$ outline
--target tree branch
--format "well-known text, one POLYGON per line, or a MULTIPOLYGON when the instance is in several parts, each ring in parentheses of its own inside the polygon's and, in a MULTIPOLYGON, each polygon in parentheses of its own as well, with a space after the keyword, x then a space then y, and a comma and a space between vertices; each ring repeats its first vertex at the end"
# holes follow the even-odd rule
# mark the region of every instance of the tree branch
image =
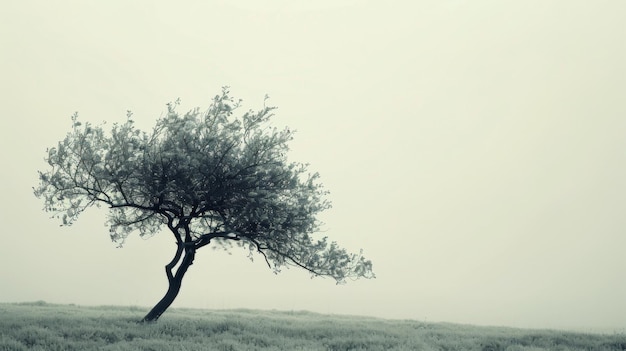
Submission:
POLYGON ((260 243, 254 239, 250 238, 248 238, 248 240, 255 244, 258 253, 259 252, 263 256, 269 268, 271 269, 272 267, 269 261, 267 256, 263 250, 267 248, 262 247, 260 243))
POLYGON ((242 238, 236 233, 232 231, 224 231, 222 232, 217 232, 204 234, 200 235, 200 237, 194 241, 195 248, 198 249, 209 244, 212 239, 217 238, 221 238, 233 240, 238 241, 242 238))
POLYGON ((182 255, 184 247, 183 245, 177 244, 177 248, 176 253, 172 261, 165 266, 166 273, 168 280, 171 283, 174 279, 174 275, 172 274, 172 270, 176 265, 179 261, 182 255))

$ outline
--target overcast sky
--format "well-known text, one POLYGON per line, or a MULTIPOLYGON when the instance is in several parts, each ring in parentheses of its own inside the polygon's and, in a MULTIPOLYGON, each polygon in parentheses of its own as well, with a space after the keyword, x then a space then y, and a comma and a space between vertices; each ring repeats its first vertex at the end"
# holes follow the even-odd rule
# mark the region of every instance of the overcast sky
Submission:
POLYGON ((78 111, 83 122, 125 121, 126 110, 132 110, 140 127, 149 128, 166 109, 165 104, 181 97, 183 110, 199 106, 205 109, 223 85, 229 85, 233 95, 244 99, 244 110, 261 107, 266 92, 278 110, 273 124, 298 130, 289 156, 320 172, 335 207, 323 214, 324 234, 353 251, 361 249, 373 262, 377 279, 351 282, 341 286, 294 268, 275 276, 261 259, 251 263, 241 249, 229 253, 202 248, 187 274, 175 307, 279 309, 488 325, 595 330, 626 330, 626 45, 626 1, 576 0, 550 1, 333 1, 221 1, 14 1, 3 4, 0 13, 0 104, 1 189, 0 302, 45 300, 52 303, 101 304, 152 306, 166 293, 164 266, 175 252, 174 239, 165 231, 147 241, 133 236, 121 250, 110 241, 102 210, 87 211, 73 227, 62 227, 41 210, 44 204, 31 194, 47 148, 55 145, 70 129, 72 112, 78 111))

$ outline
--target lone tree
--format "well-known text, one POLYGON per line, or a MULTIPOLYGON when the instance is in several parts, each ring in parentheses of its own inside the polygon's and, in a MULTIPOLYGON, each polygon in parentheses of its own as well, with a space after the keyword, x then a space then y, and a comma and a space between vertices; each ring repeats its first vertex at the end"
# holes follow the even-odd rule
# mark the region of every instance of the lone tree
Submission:
POLYGON ((46 160, 50 166, 47 172, 39 172, 40 184, 33 192, 46 203, 44 209, 63 221, 63 225, 71 225, 84 210, 93 205, 105 205, 110 209, 107 220, 112 240, 121 246, 130 233, 136 231, 143 237, 153 236, 165 225, 177 241, 175 255, 165 268, 169 286, 165 295, 141 321, 156 321, 173 302, 180 290, 183 277, 194 260, 197 250, 211 243, 229 248, 234 243, 248 250, 250 258, 258 252, 276 273, 284 266, 298 266, 317 276, 333 277, 339 284, 347 278, 373 278, 371 263, 360 254, 350 254, 325 238, 313 238, 320 225, 315 215, 330 207, 317 173, 309 174, 305 164, 288 162, 286 154, 293 132, 288 129, 279 130, 268 125, 274 106, 244 113, 238 119, 232 115, 242 101, 234 101, 225 87, 205 113, 196 108, 181 116, 176 110, 178 103, 168 104, 167 114, 158 120, 150 134, 136 129, 130 111, 124 124, 113 124, 110 133, 105 133, 101 125, 81 124, 74 113, 72 129, 57 146, 49 149, 46 160))

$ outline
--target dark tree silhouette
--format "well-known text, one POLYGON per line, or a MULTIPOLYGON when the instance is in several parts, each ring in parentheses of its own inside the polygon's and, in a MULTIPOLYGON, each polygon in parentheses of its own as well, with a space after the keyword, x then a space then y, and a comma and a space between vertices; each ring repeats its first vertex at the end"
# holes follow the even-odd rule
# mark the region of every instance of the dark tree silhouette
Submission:
POLYGON ((58 145, 47 150, 48 172, 39 172, 40 184, 33 192, 45 201, 45 209, 70 226, 84 210, 93 205, 105 205, 110 209, 107 220, 112 240, 121 246, 128 235, 136 230, 143 238, 153 235, 165 226, 177 241, 174 258, 165 266, 169 287, 165 295, 142 320, 155 322, 172 303, 180 290, 183 277, 194 260, 197 250, 211 243, 231 247, 233 243, 249 250, 249 258, 258 253, 276 273, 284 266, 298 266, 317 276, 328 276, 342 283, 346 278, 373 277, 371 262, 359 254, 350 254, 325 238, 313 238, 320 225, 315 215, 331 206, 316 173, 308 173, 306 165, 287 161, 286 154, 293 132, 288 129, 279 130, 269 125, 274 106, 244 113, 238 118, 232 115, 242 101, 234 101, 225 87, 220 95, 216 96, 205 113, 196 108, 181 116, 176 110, 178 103, 168 104, 167 114, 158 120, 150 134, 136 129, 130 111, 124 124, 113 124, 110 133, 105 133, 101 125, 81 124, 76 113, 72 117, 72 129, 58 145))

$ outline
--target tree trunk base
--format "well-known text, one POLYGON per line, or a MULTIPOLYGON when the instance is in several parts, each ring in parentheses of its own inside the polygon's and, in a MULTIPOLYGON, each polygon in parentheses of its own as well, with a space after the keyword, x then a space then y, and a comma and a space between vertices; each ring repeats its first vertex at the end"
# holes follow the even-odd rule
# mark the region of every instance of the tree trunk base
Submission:
POLYGON ((171 271, 180 258, 182 251, 182 247, 179 247, 173 260, 166 267, 166 273, 168 277, 169 285, 168 289, 165 295, 148 313, 140 322, 147 323, 156 322, 159 318, 171 305, 179 293, 184 275, 189 267, 193 262, 195 254, 195 249, 191 249, 185 250, 185 255, 180 265, 177 270, 175 275, 171 275, 171 271))

